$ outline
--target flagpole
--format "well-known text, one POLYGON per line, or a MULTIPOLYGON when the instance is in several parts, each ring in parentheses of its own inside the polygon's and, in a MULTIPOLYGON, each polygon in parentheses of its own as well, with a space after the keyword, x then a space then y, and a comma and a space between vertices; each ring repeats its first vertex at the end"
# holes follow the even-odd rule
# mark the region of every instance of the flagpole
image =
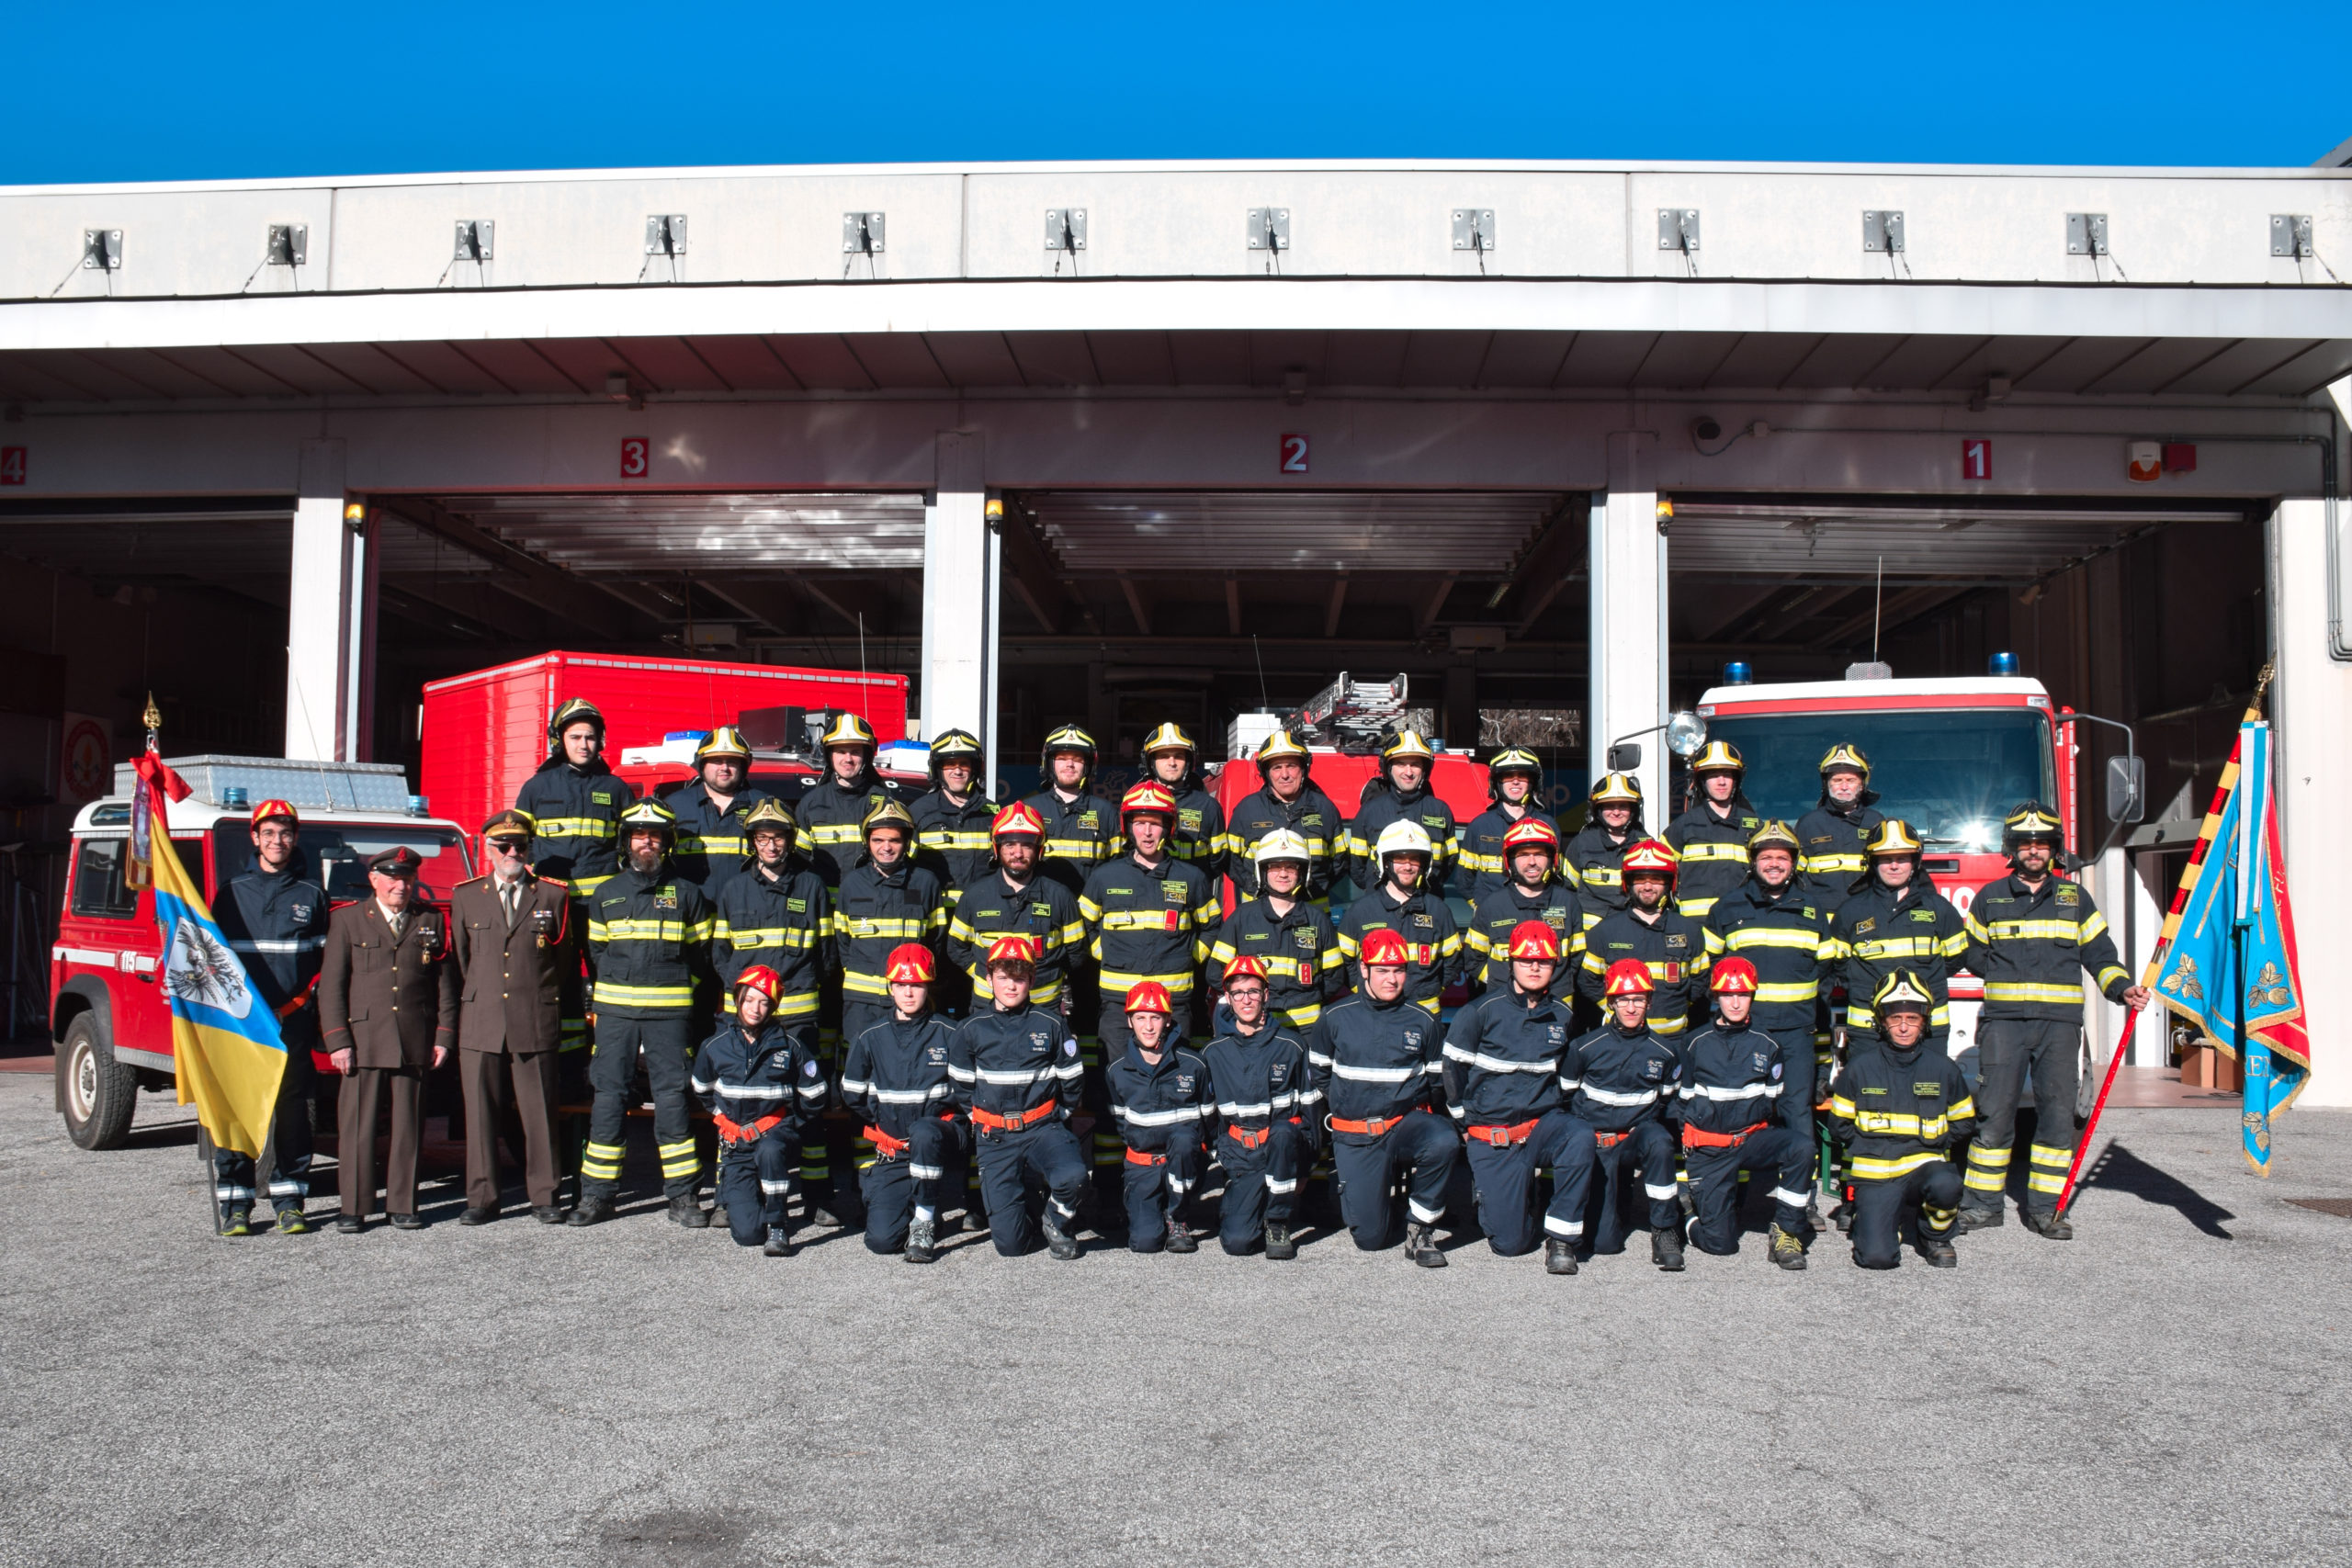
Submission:
MULTIPOLYGON (((2224 782, 2218 784, 2200 828, 2200 835, 2173 897, 2165 926, 2140 982, 2143 987, 2154 987, 2186 903, 2214 838, 2229 793, 2237 782, 2230 766, 2224 766, 2224 782)), ((2077 1145, 2065 1182, 2056 1205, 2056 1213, 2064 1215, 2074 1198, 2086 1158, 2143 1010, 2128 1009, 2125 1028, 2112 1055, 2099 1091, 2077 1145)), ((2240 726, 2262 719, 2262 699, 2273 674, 2273 666, 2265 665, 2249 705, 2240 726)), ((2230 763, 2239 762, 2239 742, 2233 740, 2230 763)))

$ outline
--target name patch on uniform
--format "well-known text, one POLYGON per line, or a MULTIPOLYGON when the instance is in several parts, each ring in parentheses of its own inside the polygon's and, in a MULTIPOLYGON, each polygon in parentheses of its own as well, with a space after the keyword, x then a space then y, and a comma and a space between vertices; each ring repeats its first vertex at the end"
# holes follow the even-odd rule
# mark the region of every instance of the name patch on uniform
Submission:
POLYGON ((1763 1070, 1768 1065, 1769 1058, 1766 1053, 1753 1053, 1752 1061, 1755 1069, 1763 1070))
POLYGON ((943 1065, 946 1059, 946 1046, 934 1044, 927 1048, 927 1060, 933 1065, 943 1065))
POLYGON ((1687 949, 1689 942, 1688 934, 1668 934, 1665 940, 1665 946, 1670 950, 1687 949))
POLYGON ((1031 905, 1031 912, 1036 916, 1050 918, 1052 914, 1052 908, 1049 903, 1040 901, 1031 905))
POLYGON ((1417 912, 1412 919, 1412 923, 1417 927, 1433 928, 1434 924, 1433 917, 1428 913, 1417 912))
POLYGON ((1033 1032, 1029 1037, 1035 1049, 1041 1050, 1049 1050, 1051 1045, 1051 1037, 1049 1033, 1042 1032, 1033 1032))
POLYGON ((1872 1096, 1884 1097, 1889 1092, 1883 1088, 1864 1086, 1860 1091, 1864 1096, 1872 1096))
POLYGON ((805 898, 787 898, 787 909, 794 913, 805 913, 807 907, 805 898))
POLYGON ((1184 809, 1178 812, 1178 821, 1180 829, 1187 831, 1197 829, 1202 820, 1202 812, 1197 809, 1184 809))
POLYGON ((1561 1024, 1551 1024, 1546 1026, 1547 1043, 1554 1045, 1560 1045, 1565 1043, 1566 1026, 1561 1024))
POLYGON ((652 908, 658 910, 675 910, 678 907, 678 897, 673 887, 665 886, 654 892, 652 898, 652 908))
POLYGON ((1421 1033, 1417 1030, 1408 1030, 1404 1032, 1405 1043, 1412 1046, 1419 1047, 1421 1043, 1421 1033))
POLYGON ((1310 927, 1301 927, 1293 930, 1293 942, 1301 952, 1313 953, 1316 948, 1317 932, 1310 927))
POLYGON ((1874 917, 1857 921, 1854 930, 1856 935, 1863 935, 1876 929, 1877 922, 1874 917))
POLYGON ((1804 918, 1808 920, 1814 920, 1816 917, 1816 912, 1814 906, 1804 906, 1803 909, 1804 918))
POLYGON ((1919 909, 1912 912, 1910 918, 1914 922, 1933 923, 1936 919, 1936 913, 1931 909, 1919 909))
POLYGON ((1298 819, 1302 825, 1319 827, 1323 823, 1319 813, 1310 813, 1303 816, 1298 819))
POLYGON ((1168 903, 1181 906, 1186 901, 1187 890, 1183 883, 1176 880, 1169 880, 1161 884, 1164 900, 1168 903))
POLYGON ((1940 1098, 1941 1087, 1939 1083, 1925 1082, 1915 1082, 1911 1087, 1914 1097, 1924 1098, 1940 1098))
POLYGON ((598 805, 610 805, 613 801, 613 796, 609 791, 592 792, 592 801, 598 805))
POLYGON ((311 918, 312 907, 307 904, 297 904, 290 907, 290 916, 296 922, 308 922, 311 918))
POLYGON ((1193 1090, 1194 1076, 1187 1074, 1178 1074, 1176 1079, 1177 1091, 1181 1094, 1191 1094, 1193 1090))
POLYGON ((2078 889, 2071 886, 2062 885, 2056 890, 2056 901, 2063 905, 2074 905, 2078 903, 2080 897, 2078 889))

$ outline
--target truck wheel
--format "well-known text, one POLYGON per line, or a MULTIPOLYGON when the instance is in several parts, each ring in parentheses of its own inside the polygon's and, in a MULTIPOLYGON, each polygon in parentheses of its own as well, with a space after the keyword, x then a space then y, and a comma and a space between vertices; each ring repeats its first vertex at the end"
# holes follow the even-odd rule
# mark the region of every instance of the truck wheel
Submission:
POLYGON ((72 1021, 57 1060, 61 1100, 69 1136, 76 1145, 88 1151, 121 1147, 131 1124, 136 1105, 137 1077, 135 1070, 119 1063, 96 1020, 86 1012, 72 1021))

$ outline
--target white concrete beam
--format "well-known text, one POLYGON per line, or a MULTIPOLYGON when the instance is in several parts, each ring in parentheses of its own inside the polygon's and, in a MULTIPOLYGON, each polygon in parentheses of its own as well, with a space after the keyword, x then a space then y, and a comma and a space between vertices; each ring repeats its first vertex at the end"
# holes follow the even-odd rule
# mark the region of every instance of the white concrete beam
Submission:
POLYGON ((2352 663, 2330 657, 2328 503, 2317 500, 2283 502, 2271 525, 2274 655, 2278 667, 2271 710, 2277 731, 2277 784, 2289 884, 2295 906, 2304 1009, 2312 1041, 2312 1078, 2299 1103, 2304 1106, 2352 1107, 2352 1051, 2346 1051, 2347 1021, 2352 1021, 2352 972, 2340 959, 2352 945, 2352 911, 2335 892, 2352 852, 2352 827, 2341 807, 2352 767, 2352 663))
POLYGON ((995 558, 986 523, 983 447, 978 435, 944 431, 936 436, 936 485, 925 513, 921 711, 922 736, 926 740, 951 728, 965 728, 987 739, 994 727, 989 699, 998 632, 988 613, 993 597, 990 568, 995 558))
POLYGON ((285 756, 299 759, 348 760, 351 752, 356 666, 365 654, 365 616, 356 616, 368 563, 357 547, 364 537, 365 511, 345 497, 345 443, 331 439, 302 442, 300 453, 297 504, 292 525, 288 593, 285 756), (358 530, 346 525, 346 505, 356 507, 358 530))
POLYGON ((1634 772, 1644 795, 1644 819, 1649 832, 1659 832, 1672 815, 1665 797, 1664 736, 1657 728, 1666 716, 1666 538, 1657 526, 1656 491, 1611 490, 1590 517, 1590 774, 1596 779, 1608 770, 1607 752, 1613 742, 1632 737, 1641 748, 1642 762, 1634 772))

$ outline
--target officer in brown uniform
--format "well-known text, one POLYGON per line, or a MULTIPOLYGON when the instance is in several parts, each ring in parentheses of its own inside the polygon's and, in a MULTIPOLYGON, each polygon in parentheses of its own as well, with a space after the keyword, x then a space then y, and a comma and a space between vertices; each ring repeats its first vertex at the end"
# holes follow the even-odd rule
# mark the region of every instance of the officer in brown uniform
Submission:
POLYGON ((500 1204, 498 1134, 511 1106, 524 1137, 526 1188, 535 1215, 542 1224, 560 1224, 555 1153, 556 1065, 564 1011, 562 987, 580 969, 565 882, 536 875, 527 864, 537 825, 530 814, 512 808, 492 817, 481 829, 491 875, 461 883, 451 896, 452 944, 461 996, 457 1037, 467 1126, 467 1204, 458 1223, 477 1226, 498 1217, 500 1204))
POLYGON ((454 1042, 459 991, 442 916, 418 900, 416 878, 421 861, 414 851, 402 845, 374 856, 368 864, 372 897, 334 910, 329 922, 318 993, 322 1042, 343 1080, 338 1100, 340 1211, 336 1230, 360 1232, 376 1194, 376 1128, 379 1111, 389 1099, 391 1121, 385 1167, 386 1213, 395 1229, 422 1229, 414 1198, 421 1136, 421 1093, 425 1070, 442 1064, 454 1042))

